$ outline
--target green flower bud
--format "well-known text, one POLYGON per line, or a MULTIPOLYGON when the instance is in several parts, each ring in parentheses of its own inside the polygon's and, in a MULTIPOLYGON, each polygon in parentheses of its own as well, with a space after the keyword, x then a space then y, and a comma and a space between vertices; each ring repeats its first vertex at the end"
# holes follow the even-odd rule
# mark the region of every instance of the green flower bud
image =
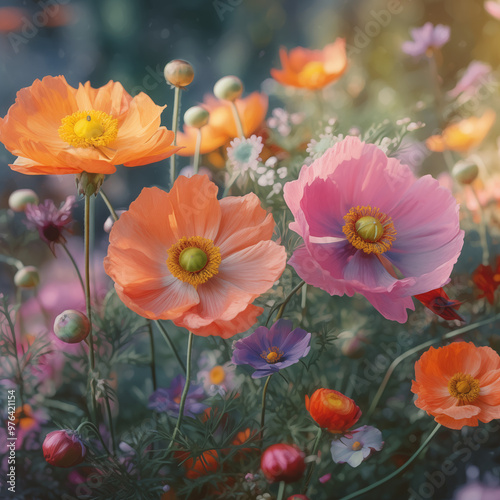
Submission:
POLYGON ((79 194, 86 196, 97 195, 102 184, 104 182, 105 176, 104 174, 96 173, 89 173, 85 171, 75 175, 75 179, 77 188, 79 194))
POLYGON ((189 62, 182 60, 176 59, 171 61, 165 66, 164 71, 164 76, 167 82, 171 85, 177 87, 185 87, 193 81, 194 77, 194 70, 192 66, 189 62))
POLYGON ((224 100, 233 101, 240 97, 243 91, 243 83, 238 77, 234 76, 225 76, 216 82, 213 91, 215 96, 220 99, 224 100))
POLYGON ((462 160, 455 164, 452 170, 452 176, 461 184, 469 184, 473 182, 477 178, 479 171, 478 166, 474 163, 470 161, 466 160, 462 160))
POLYGON ((88 335, 90 331, 90 323, 86 315, 76 310, 67 310, 57 316, 54 322, 54 332, 58 338, 64 342, 74 344, 72 343, 77 343, 85 339, 88 335))
POLYGON ((193 106, 186 111, 184 115, 184 121, 187 126, 198 128, 202 127, 208 123, 209 116, 209 112, 201 106, 193 106))
POLYGON ((9 206, 13 211, 18 212, 23 212, 28 204, 38 205, 39 199, 37 195, 33 190, 29 189, 20 189, 11 193, 8 202, 9 206))
POLYGON ((27 289, 36 287, 39 283, 40 280, 37 268, 33 266, 26 266, 21 269, 17 271, 14 277, 14 282, 17 287, 22 288, 27 288, 27 289))

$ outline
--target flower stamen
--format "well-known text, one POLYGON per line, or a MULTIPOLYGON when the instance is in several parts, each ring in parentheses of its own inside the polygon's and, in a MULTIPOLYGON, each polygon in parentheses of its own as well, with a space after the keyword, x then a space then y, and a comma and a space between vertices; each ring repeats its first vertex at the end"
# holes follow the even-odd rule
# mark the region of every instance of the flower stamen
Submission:
POLYGON ((390 249, 395 239, 397 233, 391 218, 382 212, 377 208, 369 206, 358 206, 350 209, 348 213, 343 217, 346 222, 342 229, 348 240, 355 248, 363 250, 367 254, 373 253, 377 254, 381 254, 390 249))
POLYGON ((284 354, 285 353, 278 348, 279 347, 273 346, 269 348, 268 347, 267 351, 263 351, 260 356, 266 361, 270 364, 274 364, 279 361, 284 354))
POLYGON ((63 118, 60 126, 58 132, 61 139, 74 147, 86 148, 91 147, 105 147, 116 139, 118 132, 118 120, 102 111, 92 110, 78 111, 63 118))
POLYGON ((470 375, 468 375, 458 372, 450 380, 448 384, 448 390, 451 396, 455 397, 458 401, 458 405, 466 405, 472 403, 479 396, 480 390, 480 386, 479 381, 470 375))

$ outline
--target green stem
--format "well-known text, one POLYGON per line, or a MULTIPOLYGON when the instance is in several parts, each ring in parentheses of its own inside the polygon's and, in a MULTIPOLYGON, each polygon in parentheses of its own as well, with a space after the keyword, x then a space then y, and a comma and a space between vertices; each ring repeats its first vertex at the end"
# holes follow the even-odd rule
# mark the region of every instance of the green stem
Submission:
POLYGON ((261 416, 261 423, 260 428, 261 426, 260 436, 260 440, 262 443, 264 430, 265 421, 266 399, 267 391, 269 383, 273 374, 272 374, 268 376, 263 389, 262 395, 261 416))
MULTIPOLYGON (((175 87, 174 94, 174 102, 172 124, 172 130, 174 133, 174 138, 173 145, 176 146, 177 144, 177 133, 179 116, 180 104, 181 96, 179 87, 175 87)), ((170 158, 170 188, 172 187, 175 180, 175 171, 176 155, 172 154, 170 158)))
POLYGON ((286 484, 285 483, 284 481, 280 481, 279 486, 278 494, 277 496, 277 500, 283 500, 285 489, 286 484))
POLYGON ((487 235, 487 226, 485 220, 484 211, 476 191, 472 184, 470 184, 470 189, 475 199, 478 206, 478 210, 480 218, 479 234, 480 236, 481 245, 483 249, 482 260, 482 264, 486 266, 489 264, 489 260, 490 256, 489 251, 487 235))
POLYGON ((266 327, 269 322, 271 316, 274 311, 278 308, 279 308, 275 321, 276 321, 281 318, 288 303, 296 292, 297 292, 305 285, 305 281, 301 281, 297 286, 293 288, 291 292, 288 295, 283 302, 278 305, 273 306, 270 311, 266 322, 266 327))
POLYGON ((118 220, 118 216, 111 203, 109 199, 105 194, 101 188, 99 192, 109 211, 111 215, 115 222, 118 220))
MULTIPOLYGON (((306 479, 302 493, 305 495, 307 494, 307 491, 310 480, 315 467, 316 461, 314 461, 309 464, 306 479)), ((320 440, 323 432, 323 428, 318 428, 318 431, 316 437, 311 454, 312 455, 316 455, 319 445, 320 440)))
POLYGON ((176 358, 184 373, 186 373, 186 368, 175 347, 172 341, 169 336, 167 331, 163 325, 159 320, 155 320, 155 323, 159 329, 176 358))
POLYGON ((194 174, 198 174, 199 168, 200 157, 201 141, 202 137, 201 132, 201 128, 197 128, 197 132, 195 150, 193 166, 194 174))
POLYGON ((7 256, 0 254, 0 262, 3 262, 14 267, 16 267, 17 270, 21 270, 24 266, 24 264, 18 259, 13 257, 7 256))
POLYGON ((89 382, 91 394, 91 414, 94 420, 97 421, 96 412, 95 387, 94 374, 95 367, 94 346, 92 322, 91 300, 90 285, 90 203, 90 195, 85 195, 85 212, 84 217, 85 239, 85 289, 86 309, 87 317, 89 321, 90 329, 88 337, 87 337, 89 345, 89 382))
POLYGON ((238 133, 238 136, 242 139, 246 138, 245 137, 241 120, 236 106, 234 102, 232 100, 230 103, 234 119, 238 133))
POLYGON ((427 438, 422 444, 416 452, 412 455, 408 461, 395 471, 384 478, 378 481, 367 487, 357 491, 353 493, 343 497, 339 500, 349 500, 357 497, 367 492, 372 490, 388 481, 394 477, 409 466, 418 456, 424 449, 428 444, 437 432, 441 426, 441 424, 437 424, 436 426, 427 438))
POLYGON ((153 390, 156 391, 157 387, 156 373, 155 362, 155 356, 154 337, 152 325, 152 321, 148 320, 147 324, 148 326, 148 330, 150 341, 150 359, 151 357, 150 363, 152 375, 153 390))
POLYGON ((110 406, 109 397, 107 393, 108 392, 106 392, 104 400, 105 400, 106 411, 108 419, 108 425, 110 433, 112 446, 113 454, 116 455, 116 445, 114 429, 111 410, 110 406))
POLYGON ((61 243, 61 245, 65 251, 69 258, 75 270, 79 280, 84 295, 85 297, 85 286, 80 272, 76 262, 66 245, 65 243, 61 243))
POLYGON ((169 449, 174 445, 175 439, 180 428, 183 416, 185 404, 187 397, 189 389, 191 373, 191 356, 193 340, 193 333, 189 332, 188 344, 187 351, 187 361, 186 378, 184 388, 181 397, 179 408, 179 414, 175 428, 172 437, 171 441, 168 448, 169 449))
POLYGON ((400 362, 417 352, 441 341, 452 338, 493 322, 500 318, 500 313, 491 318, 483 320, 451 332, 449 332, 440 338, 430 340, 424 343, 418 345, 402 354, 393 361, 389 367, 383 380, 378 390, 366 415, 366 419, 370 417, 374 411, 379 401, 391 375, 400 362))
POLYGON ((226 197, 228 194, 230 189, 239 176, 240 175, 240 171, 239 170, 237 171, 232 173, 232 174, 226 186, 225 187, 222 197, 226 197))

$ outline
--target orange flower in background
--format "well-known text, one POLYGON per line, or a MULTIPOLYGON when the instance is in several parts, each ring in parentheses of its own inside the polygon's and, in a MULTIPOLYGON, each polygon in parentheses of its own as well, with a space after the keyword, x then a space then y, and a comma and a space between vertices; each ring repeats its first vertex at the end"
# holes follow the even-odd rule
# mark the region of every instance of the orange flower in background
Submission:
POLYGON ((284 85, 315 90, 321 89, 340 78, 347 68, 347 59, 345 47, 345 39, 338 38, 335 42, 326 46, 321 50, 312 50, 301 47, 297 47, 291 50, 288 54, 285 48, 280 48, 280 56, 281 64, 283 69, 271 69, 271 75, 275 80, 284 85))
POLYGON ((217 197, 218 187, 205 176, 197 175, 190 178, 179 176, 169 194, 157 188, 146 188, 113 226, 110 235, 110 244, 104 266, 107 273, 115 282, 115 289, 124 304, 143 317, 154 319, 170 319, 177 325, 202 336, 214 335, 226 338, 249 329, 264 309, 251 304, 260 295, 270 289, 283 272, 286 262, 286 249, 271 240, 275 219, 261 207, 258 197, 254 193, 241 197, 227 197, 219 201, 217 197))
POLYGON ((456 342, 447 346, 436 349, 432 347, 422 355, 415 365, 415 379, 410 390, 418 396, 415 402, 417 407, 427 412, 427 414, 435 417, 435 421, 451 429, 460 429, 464 426, 477 426, 479 422, 487 423, 494 419, 500 418, 500 357, 491 347, 476 347, 473 343, 461 342, 456 342))
POLYGON ((496 115, 494 111, 489 109, 480 117, 471 117, 452 124, 446 127, 441 135, 436 135, 429 137, 426 141, 427 148, 435 152, 442 152, 446 150, 461 152, 465 152, 479 145, 485 138, 495 121, 496 115))
POLYGON ((495 300, 494 295, 496 290, 500 284, 500 256, 497 259, 497 266, 495 270, 489 265, 480 264, 472 275, 472 279, 477 288, 482 291, 478 298, 486 297, 489 303, 493 305, 495 300))
POLYGON ((115 172, 116 166, 122 164, 129 167, 148 164, 169 157, 180 148, 171 146, 174 133, 160 126, 162 106, 158 106, 143 92, 133 98, 125 91, 120 83, 111 81, 100 89, 93 89, 88 82, 77 89, 70 87, 63 76, 54 77, 48 76, 41 81, 37 79, 31 87, 22 89, 18 92, 15 104, 10 108, 6 117, 0 120, 0 140, 11 153, 18 156, 11 168, 25 174, 75 174, 84 172, 107 174, 115 172))
POLYGON ((321 428, 325 428, 332 433, 342 433, 348 430, 358 421, 361 416, 361 411, 354 401, 337 391, 322 388, 315 391, 310 399, 306 394, 305 401, 305 405, 311 416, 321 428))
POLYGON ((19 31, 23 26, 23 20, 29 13, 24 9, 13 7, 2 7, 0 10, 0 33, 5 33, 7 34, 13 31, 19 31))
POLYGON ((192 457, 185 459, 190 455, 186 452, 179 451, 174 453, 175 458, 179 460, 184 460, 183 465, 186 471, 186 477, 190 479, 197 479, 203 476, 216 472, 219 467, 219 457, 217 451, 212 449, 204 452, 198 457, 192 457))
MULTIPOLYGON (((201 144, 200 153, 204 154, 212 152, 227 143, 238 135, 230 103, 226 101, 218 100, 211 96, 207 96, 202 106, 210 113, 208 124, 201 128, 201 144)), ((236 107, 242 122, 243 130, 246 137, 254 133, 264 121, 268 107, 268 97, 264 94, 254 92, 246 97, 235 101, 236 107)), ((184 126, 183 132, 179 132, 177 136, 177 144, 183 148, 177 153, 181 156, 193 156, 195 151, 197 128, 184 126)))

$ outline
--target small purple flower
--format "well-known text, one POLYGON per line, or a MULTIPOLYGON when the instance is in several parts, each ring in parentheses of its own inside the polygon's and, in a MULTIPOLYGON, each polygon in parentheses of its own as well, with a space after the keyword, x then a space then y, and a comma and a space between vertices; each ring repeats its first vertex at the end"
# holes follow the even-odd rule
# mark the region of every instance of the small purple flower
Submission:
POLYGON ((491 68, 489 65, 479 61, 472 61, 455 87, 447 93, 449 96, 455 98, 462 94, 468 97, 474 96, 477 90, 486 82, 487 78, 491 73, 491 68))
POLYGON ((26 224, 30 229, 37 229, 42 240, 46 242, 55 256, 55 244, 67 242, 63 235, 63 231, 69 231, 67 227, 72 221, 71 211, 75 203, 75 196, 68 196, 62 205, 58 209, 52 200, 48 199, 38 205, 29 204, 24 211, 28 220, 26 224))
POLYGON ((269 329, 263 326, 257 328, 253 334, 234 343, 232 361, 236 365, 247 364, 256 369, 251 378, 260 378, 277 372, 282 369, 297 363, 299 359, 306 356, 310 349, 309 342, 312 335, 299 328, 292 330, 294 324, 290 321, 280 319, 269 329))
POLYGON ((365 425, 353 431, 351 431, 337 440, 332 441, 331 450, 332 458, 335 463, 347 463, 353 467, 357 467, 372 454, 373 451, 380 451, 384 444, 381 431, 373 427, 365 425))
POLYGON ((403 43, 402 48, 403 52, 414 57, 419 57, 423 55, 429 55, 430 52, 441 47, 449 40, 450 34, 450 26, 439 25, 435 26, 429 22, 418 28, 412 29, 411 34, 413 38, 413 41, 407 41, 403 43))
MULTIPOLYGON (((171 416, 178 417, 181 397, 185 383, 185 377, 182 375, 178 375, 172 381, 169 388, 159 388, 149 397, 148 408, 160 413, 166 413, 171 416)), ((195 385, 191 383, 185 403, 183 414, 194 418, 196 414, 203 412, 208 407, 200 401, 206 398, 203 388, 195 385)))

